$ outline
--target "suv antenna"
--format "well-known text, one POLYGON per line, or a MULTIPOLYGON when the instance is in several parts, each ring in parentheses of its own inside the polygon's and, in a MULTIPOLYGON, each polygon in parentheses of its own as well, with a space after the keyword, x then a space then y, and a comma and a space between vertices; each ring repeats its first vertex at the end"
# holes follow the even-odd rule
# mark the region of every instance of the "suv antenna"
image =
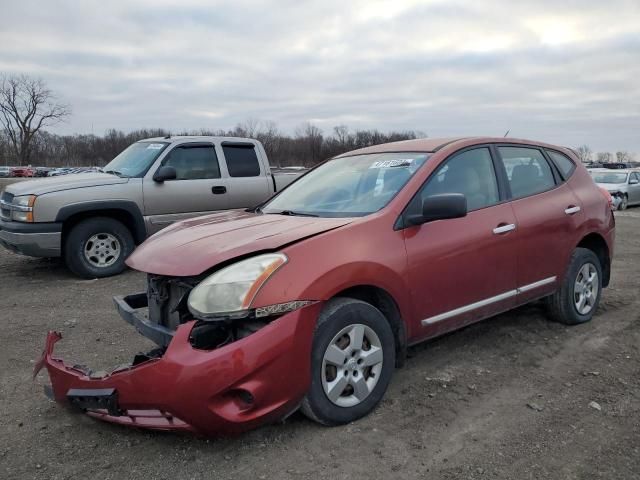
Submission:
POLYGON ((510 129, 505 132, 507 133, 505 133, 503 138, 506 138, 510 132, 510 129))

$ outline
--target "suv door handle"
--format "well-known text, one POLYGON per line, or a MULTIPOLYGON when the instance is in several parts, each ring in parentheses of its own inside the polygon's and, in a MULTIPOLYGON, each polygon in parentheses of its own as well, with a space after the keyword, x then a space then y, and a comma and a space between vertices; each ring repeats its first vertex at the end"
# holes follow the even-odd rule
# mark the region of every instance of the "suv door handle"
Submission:
POLYGON ((213 186, 211 190, 213 194, 223 194, 227 192, 227 190, 225 186, 213 186))
POLYGON ((565 214, 570 215, 572 215, 580 211, 582 207, 578 206, 570 206, 564 210, 565 214))
POLYGON ((516 229, 516 225, 514 224, 502 224, 493 229, 493 233, 497 235, 499 234, 503 234, 516 229))

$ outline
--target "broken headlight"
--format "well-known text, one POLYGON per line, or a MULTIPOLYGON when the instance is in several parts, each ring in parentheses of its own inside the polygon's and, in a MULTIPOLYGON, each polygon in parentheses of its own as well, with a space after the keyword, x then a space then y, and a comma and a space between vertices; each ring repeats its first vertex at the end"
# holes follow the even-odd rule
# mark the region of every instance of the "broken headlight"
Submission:
POLYGON ((188 307, 192 314, 198 318, 226 316, 242 316, 249 308, 258 291, 270 277, 279 268, 287 262, 287 257, 282 253, 270 253, 256 256, 236 263, 222 269, 206 278, 195 287, 188 296, 188 307))

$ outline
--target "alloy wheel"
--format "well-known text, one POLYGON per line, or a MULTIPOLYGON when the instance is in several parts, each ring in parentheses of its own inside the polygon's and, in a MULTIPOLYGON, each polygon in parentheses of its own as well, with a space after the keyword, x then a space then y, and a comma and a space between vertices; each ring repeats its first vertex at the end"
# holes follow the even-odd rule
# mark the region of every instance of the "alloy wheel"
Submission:
POLYGON ((84 249, 84 255, 86 260, 94 267, 103 268, 111 266, 119 259, 121 252, 121 246, 120 242, 114 235, 107 233, 99 233, 90 237, 85 244, 84 249))
POLYGON ((576 278, 574 286, 574 304, 577 312, 582 315, 586 315, 591 312, 597 299, 599 291, 599 282, 597 268, 591 263, 585 263, 580 269, 576 278))
POLYGON ((322 365, 322 385, 327 398, 333 403, 341 407, 352 407, 364 401, 374 389, 380 377, 383 363, 383 351, 381 342, 374 330, 364 324, 352 324, 339 331, 330 342, 324 354, 322 365))

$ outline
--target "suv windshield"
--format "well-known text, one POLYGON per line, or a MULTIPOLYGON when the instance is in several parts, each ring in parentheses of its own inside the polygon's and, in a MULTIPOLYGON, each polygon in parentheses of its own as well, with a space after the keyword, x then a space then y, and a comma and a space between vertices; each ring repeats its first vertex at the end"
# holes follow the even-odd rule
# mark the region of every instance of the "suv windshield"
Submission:
POLYGON ((388 204, 427 159, 429 155, 425 153, 382 153, 351 156, 331 160, 311 171, 276 196, 260 209, 265 213, 274 213, 292 215, 307 215, 325 217, 341 217, 364 216, 379 210, 388 204))
POLYGON ((103 171, 107 173, 113 173, 120 176, 133 177, 139 177, 143 176, 152 164, 169 143, 163 142, 138 142, 131 145, 123 151, 104 167, 103 171))
POLYGON ((627 173, 620 173, 598 172, 591 172, 591 176, 596 183, 619 184, 626 183, 627 179, 627 173))

